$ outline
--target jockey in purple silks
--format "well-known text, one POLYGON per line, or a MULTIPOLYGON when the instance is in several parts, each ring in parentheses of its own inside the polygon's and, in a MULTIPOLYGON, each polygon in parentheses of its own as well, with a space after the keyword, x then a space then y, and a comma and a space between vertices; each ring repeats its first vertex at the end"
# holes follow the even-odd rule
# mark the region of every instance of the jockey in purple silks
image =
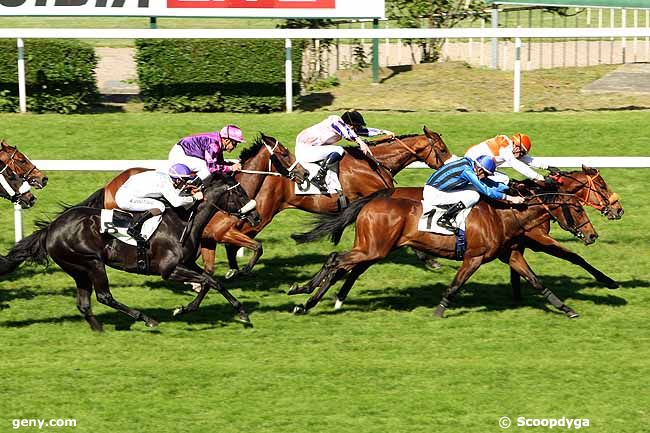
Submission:
POLYGON ((183 138, 176 144, 172 147, 168 158, 170 166, 176 164, 183 164, 189 167, 202 180, 206 178, 213 172, 224 173, 230 173, 240 171, 242 167, 240 163, 229 164, 223 159, 223 151, 232 152, 238 144, 244 141, 243 133, 240 128, 234 125, 226 125, 218 132, 202 133, 193 135, 183 138))

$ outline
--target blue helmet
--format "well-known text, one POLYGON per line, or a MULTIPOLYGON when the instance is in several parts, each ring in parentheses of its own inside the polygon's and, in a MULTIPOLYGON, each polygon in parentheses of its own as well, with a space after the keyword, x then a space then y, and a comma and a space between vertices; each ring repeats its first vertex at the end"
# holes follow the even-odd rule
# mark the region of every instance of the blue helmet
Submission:
POLYGON ((168 174, 173 180, 184 179, 189 179, 193 177, 192 170, 187 166, 183 164, 175 164, 170 167, 168 174))
POLYGON ((488 174, 492 175, 496 169, 496 162, 494 158, 490 156, 486 155, 480 155, 476 160, 476 164, 481 168, 487 172, 488 174))

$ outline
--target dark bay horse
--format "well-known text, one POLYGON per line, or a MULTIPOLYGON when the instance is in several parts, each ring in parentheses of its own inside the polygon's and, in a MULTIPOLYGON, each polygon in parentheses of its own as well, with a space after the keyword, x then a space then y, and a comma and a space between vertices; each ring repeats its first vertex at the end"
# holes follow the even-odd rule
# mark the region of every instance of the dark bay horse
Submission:
MULTIPOLYGON (((124 313, 136 320, 142 320, 149 327, 156 326, 157 322, 144 314, 115 300, 110 291, 105 267, 108 266, 129 272, 138 272, 136 247, 121 242, 110 235, 100 232, 100 209, 85 207, 73 207, 62 213, 50 223, 42 223, 39 230, 17 243, 5 258, 0 256, 0 276, 9 273, 26 260, 42 263, 47 262, 48 256, 75 280, 77 288, 77 306, 93 330, 102 331, 102 325, 93 314, 90 303, 90 296, 94 289, 99 302, 124 313)), ((238 320, 246 324, 251 323, 241 303, 214 278, 200 269, 195 262, 200 237, 206 224, 219 209, 235 213, 240 211, 250 200, 244 189, 229 176, 213 175, 205 180, 204 200, 196 203, 192 211, 180 208, 169 209, 164 213, 161 223, 150 239, 150 260, 149 275, 159 275, 168 280, 197 283, 201 284, 201 290, 196 297, 188 306, 177 309, 174 315, 190 312, 196 310, 209 289, 214 287, 227 299, 238 313, 238 320)))
MULTIPOLYGON (((337 244, 346 226, 356 222, 356 235, 353 249, 346 253, 332 253, 317 275, 304 286, 293 286, 288 294, 309 293, 318 288, 317 293, 308 299, 304 305, 297 306, 294 312, 301 314, 315 306, 332 284, 348 273, 355 280, 370 266, 388 255, 392 250, 406 246, 443 258, 456 259, 455 246, 455 237, 418 231, 418 219, 422 212, 421 201, 390 197, 392 191, 380 191, 366 198, 355 202, 341 214, 325 221, 306 234, 293 236, 299 242, 311 241, 327 235, 337 244)), ((574 195, 548 195, 532 196, 524 206, 513 206, 494 201, 478 203, 469 214, 466 225, 467 247, 461 265, 452 283, 444 294, 435 314, 441 317, 466 280, 483 264, 498 258, 523 276, 557 308, 570 317, 578 317, 577 313, 566 305, 542 284, 521 255, 512 255, 512 242, 524 233, 554 218, 566 229, 581 233, 585 242, 593 242, 597 236, 586 213, 574 195)), ((345 290, 350 290, 346 282, 345 290)))
POLYGON ((11 146, 3 140, 0 140, 0 161, 8 167, 17 175, 34 187, 40 189, 46 186, 48 179, 26 156, 15 147, 11 146))
POLYGON ((8 200, 19 205, 23 210, 31 207, 36 203, 36 198, 29 190, 29 185, 9 167, 4 162, 0 160, 0 197, 8 200))
MULTIPOLYGON (((554 191, 560 193, 575 194, 581 204, 595 208, 610 219, 620 219, 624 212, 618 194, 614 193, 603 179, 599 171, 583 165, 581 170, 576 171, 555 173, 551 175, 557 182, 554 191)), ((513 249, 523 256, 525 248, 545 253, 570 262, 583 268, 607 287, 613 289, 618 287, 618 283, 590 264, 579 255, 566 248, 550 236, 550 221, 525 232, 513 245, 513 249)), ((422 187, 403 187, 394 189, 392 197, 422 200, 422 187)), ((513 297, 517 300, 521 300, 521 287, 520 274, 511 268, 511 281, 513 292, 513 297)), ((515 183, 525 188, 535 187, 534 183, 530 181, 515 183)), ((425 254, 420 254, 420 258, 428 259, 425 254)))

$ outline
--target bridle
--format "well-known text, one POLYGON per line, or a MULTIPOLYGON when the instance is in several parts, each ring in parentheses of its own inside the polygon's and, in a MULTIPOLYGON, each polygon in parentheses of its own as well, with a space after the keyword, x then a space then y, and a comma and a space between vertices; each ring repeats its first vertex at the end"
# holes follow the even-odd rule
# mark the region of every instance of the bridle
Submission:
POLYGON ((576 192, 576 196, 582 205, 587 205, 592 207, 600 212, 604 215, 608 214, 610 211, 610 205, 618 201, 618 194, 614 193, 610 194, 609 196, 604 193, 596 186, 595 179, 599 177, 600 173, 598 171, 593 175, 586 175, 587 181, 583 182, 575 177, 568 174, 562 176, 572 179, 581 184, 581 192, 584 191, 584 195, 581 197, 576 192), (598 198, 597 202, 588 201, 592 193, 596 194, 598 198))
POLYGON ((19 202, 23 195, 30 190, 30 186, 25 180, 21 178, 23 181, 22 185, 16 191, 9 182, 5 173, 8 174, 7 170, 10 170, 11 174, 19 178, 20 178, 15 172, 14 170, 9 168, 9 165, 0 160, 1 166, 4 166, 0 170, 0 185, 7 195, 9 199, 13 204, 19 202))
MULTIPOLYGON (((435 146, 435 141, 425 134, 426 139, 430 146, 429 152, 425 158, 423 158, 424 162, 428 161, 432 153, 435 153, 435 159, 436 165, 441 166, 444 162, 441 157, 439 152, 435 146)), ((409 146, 400 139, 394 136, 394 140, 401 146, 407 150, 413 155, 419 159, 419 155, 417 151, 409 146)))
MULTIPOLYGON (((575 204, 567 202, 546 203, 539 197, 546 196, 554 196, 575 197, 580 203, 580 199, 577 194, 563 193, 541 193, 525 197, 528 200, 536 198, 540 199, 540 203, 526 203, 527 206, 533 206, 537 205, 542 207, 550 217, 552 221, 557 222, 562 229, 569 232, 581 240, 585 237, 580 229, 591 222, 587 219, 581 224, 577 226, 569 207, 582 207, 582 204, 575 204), (557 218, 549 207, 548 205, 557 205, 561 208, 566 224, 565 224, 557 218)), ((511 210, 515 219, 522 230, 526 231, 522 225, 514 212, 514 208, 511 206, 511 210)))
POLYGON ((299 164, 297 160, 293 163, 287 168, 284 167, 279 159, 275 154, 276 150, 280 144, 276 138, 275 141, 275 145, 272 147, 266 143, 266 142, 263 138, 264 145, 270 155, 269 160, 268 170, 269 174, 273 174, 272 167, 275 167, 278 173, 294 182, 298 182, 296 181, 298 175, 296 170, 299 164))
MULTIPOLYGON (((25 158, 28 163, 29 163, 30 167, 25 173, 21 174, 18 169, 19 167, 15 159, 15 158, 18 153, 18 148, 14 146, 13 152, 9 158, 5 163, 5 167, 0 173, 8 168, 11 168, 15 174, 25 181, 28 181, 31 173, 36 170, 36 166, 32 162, 25 158), (12 163, 13 167, 10 167, 12 163)), ((6 147, 11 148, 10 145, 6 147)))

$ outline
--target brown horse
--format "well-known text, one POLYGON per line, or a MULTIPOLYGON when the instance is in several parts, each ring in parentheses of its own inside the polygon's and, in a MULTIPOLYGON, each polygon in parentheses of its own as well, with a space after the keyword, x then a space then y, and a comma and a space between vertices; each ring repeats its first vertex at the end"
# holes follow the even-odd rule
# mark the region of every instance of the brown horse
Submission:
MULTIPOLYGON (((301 314, 315 306, 332 284, 349 272, 354 280, 370 266, 388 255, 392 250, 406 246, 443 258, 456 259, 455 244, 456 237, 418 231, 418 220, 423 210, 420 201, 390 197, 391 191, 381 191, 354 203, 340 215, 322 223, 310 232, 293 237, 299 242, 311 241, 327 235, 337 244, 346 226, 356 222, 356 235, 353 249, 346 253, 332 253, 325 264, 312 280, 304 286, 293 286, 288 294, 309 293, 318 288, 317 293, 308 299, 306 303, 295 308, 294 313, 301 314)), ((562 227, 573 232, 580 232, 585 243, 593 242, 598 236, 575 195, 550 193, 531 196, 524 207, 515 207, 498 202, 480 202, 473 208, 468 217, 466 227, 467 248, 462 258, 463 262, 452 283, 444 295, 435 313, 440 318, 466 280, 483 264, 498 258, 523 276, 555 306, 570 317, 578 317, 577 313, 566 305, 543 285, 520 254, 513 254, 512 244, 518 237, 551 219, 556 219, 562 227)))
MULTIPOLYGON (((575 194, 581 204, 595 208, 610 219, 620 219, 624 212, 618 194, 614 193, 603 179, 599 171, 583 165, 581 170, 577 171, 556 173, 551 176, 557 181, 557 193, 575 194)), ((613 289, 618 287, 618 283, 590 264, 582 257, 564 247, 557 241, 550 236, 550 220, 528 231, 514 243, 513 248, 523 255, 525 248, 529 248, 534 251, 543 252, 582 267, 599 281, 609 288, 613 289)), ((405 187, 396 189, 391 197, 415 200, 422 200, 422 187, 405 187)), ((511 281, 514 300, 521 300, 521 287, 520 274, 511 268, 511 281)), ((422 260, 431 260, 424 254, 418 254, 422 260)), ((515 183, 523 187, 531 182, 515 183)))
POLYGON ((36 167, 26 156, 15 147, 10 146, 5 140, 0 140, 0 160, 17 175, 34 187, 40 189, 46 186, 48 179, 46 175, 36 168, 36 167))
MULTIPOLYGON (((261 139, 269 145, 279 146, 278 151, 285 167, 294 168, 288 176, 271 176, 245 173, 237 174, 237 178, 250 196, 256 199, 258 211, 262 218, 261 223, 255 227, 218 212, 205 230, 202 242, 202 253, 206 271, 210 273, 214 270, 214 251, 217 243, 226 243, 230 270, 226 276, 231 277, 239 273, 236 258, 236 251, 241 247, 251 249, 254 254, 241 273, 249 273, 263 253, 262 244, 252 239, 283 209, 296 208, 315 213, 332 213, 340 211, 340 201, 337 195, 296 195, 294 191, 294 180, 301 184, 307 174, 302 166, 295 164, 295 160, 288 150, 274 139, 263 135, 261 139)), ((394 186, 393 176, 413 162, 422 161, 433 168, 438 168, 452 155, 439 135, 424 127, 424 135, 411 135, 378 140, 372 148, 373 155, 379 164, 367 158, 357 148, 349 148, 340 162, 339 178, 344 192, 349 200, 354 200, 378 190, 394 186)), ((130 169, 122 173, 94 194, 95 198, 87 200, 80 205, 109 208, 115 207, 114 195, 118 188, 132 175, 145 169, 130 169)), ((240 156, 244 170, 269 170, 269 156, 254 146, 249 150, 245 150, 240 156)))

